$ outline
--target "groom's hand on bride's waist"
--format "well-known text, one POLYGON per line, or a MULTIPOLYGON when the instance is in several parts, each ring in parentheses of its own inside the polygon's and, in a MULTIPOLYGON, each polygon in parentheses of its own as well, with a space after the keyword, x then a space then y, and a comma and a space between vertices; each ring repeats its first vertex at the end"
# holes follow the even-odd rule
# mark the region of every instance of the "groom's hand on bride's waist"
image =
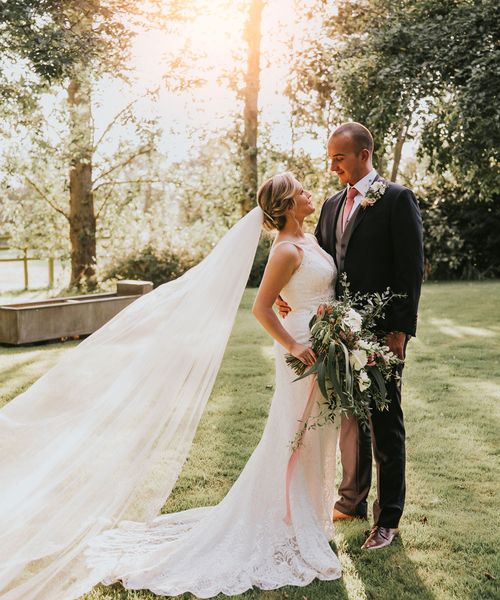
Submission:
POLYGON ((278 308, 279 313, 282 318, 285 318, 292 309, 288 304, 288 303, 281 298, 281 296, 278 296, 275 302, 275 303, 278 308))
POLYGON ((403 332, 389 332, 386 337, 386 343, 390 351, 403 361, 405 359, 406 343, 406 339, 407 335, 403 332))

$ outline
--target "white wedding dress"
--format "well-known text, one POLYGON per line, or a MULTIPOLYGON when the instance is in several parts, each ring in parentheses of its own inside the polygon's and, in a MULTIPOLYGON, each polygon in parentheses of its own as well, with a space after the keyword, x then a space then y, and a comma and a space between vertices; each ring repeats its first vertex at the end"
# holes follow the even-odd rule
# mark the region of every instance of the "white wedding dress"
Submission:
MULTIPOLYGON (((147 523, 124 521, 90 540, 85 552, 92 579, 110 584, 119 580, 127 589, 148 589, 159 595, 173 596, 189 591, 202 599, 219 594, 238 595, 255 586, 266 590, 288 585, 306 586, 314 579, 333 580, 341 576, 339 560, 330 547, 338 425, 334 424, 306 432, 290 486, 291 523, 287 525, 284 519, 286 508, 285 480, 291 445, 309 396, 310 378, 294 382, 295 375, 285 362, 286 350, 275 342, 276 385, 268 419, 262 438, 237 480, 223 500, 217 506, 199 508, 157 517, 147 523)), ((306 243, 300 244, 304 259, 281 294, 293 309, 283 324, 298 342, 307 343, 309 336, 308 323, 319 303, 331 299, 336 274, 333 259, 320 248, 313 236, 308 235, 306 243)))

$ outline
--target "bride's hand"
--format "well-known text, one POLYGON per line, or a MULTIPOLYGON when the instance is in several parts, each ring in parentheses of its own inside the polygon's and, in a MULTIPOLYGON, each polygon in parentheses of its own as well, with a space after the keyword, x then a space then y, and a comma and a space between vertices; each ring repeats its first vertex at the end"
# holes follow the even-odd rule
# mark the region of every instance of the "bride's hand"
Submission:
POLYGON ((332 314, 332 309, 328 304, 324 303, 323 303, 319 305, 317 309, 317 313, 316 313, 318 317, 322 317, 325 313, 332 314))
POLYGON ((303 345, 304 344, 294 343, 290 350, 290 354, 297 358, 302 362, 308 366, 312 366, 315 362, 317 358, 311 347, 303 345))
POLYGON ((281 298, 281 296, 278 296, 275 302, 275 303, 278 308, 279 313, 282 318, 284 319, 292 309, 288 304, 288 303, 281 298))

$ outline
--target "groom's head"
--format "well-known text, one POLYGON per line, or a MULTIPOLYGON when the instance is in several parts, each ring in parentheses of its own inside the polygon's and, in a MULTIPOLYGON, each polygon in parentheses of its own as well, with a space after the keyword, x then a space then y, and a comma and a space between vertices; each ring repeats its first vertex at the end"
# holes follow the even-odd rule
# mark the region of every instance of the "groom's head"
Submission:
POLYGON ((330 162, 330 170, 336 173, 341 183, 354 185, 372 170, 373 137, 367 128, 359 123, 353 122, 348 122, 337 127, 330 136, 328 143, 328 155, 330 162))

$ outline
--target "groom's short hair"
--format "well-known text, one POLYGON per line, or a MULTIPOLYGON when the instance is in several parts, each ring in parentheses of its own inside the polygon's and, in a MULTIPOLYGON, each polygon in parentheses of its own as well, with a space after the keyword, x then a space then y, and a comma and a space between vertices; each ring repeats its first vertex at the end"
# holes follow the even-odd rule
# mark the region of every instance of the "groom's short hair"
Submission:
POLYGON ((355 122, 347 122, 337 127, 333 132, 330 137, 333 137, 342 134, 349 135, 353 141, 356 153, 358 153, 362 150, 367 149, 372 155, 374 147, 374 143, 373 138, 369 130, 362 124, 355 122))

